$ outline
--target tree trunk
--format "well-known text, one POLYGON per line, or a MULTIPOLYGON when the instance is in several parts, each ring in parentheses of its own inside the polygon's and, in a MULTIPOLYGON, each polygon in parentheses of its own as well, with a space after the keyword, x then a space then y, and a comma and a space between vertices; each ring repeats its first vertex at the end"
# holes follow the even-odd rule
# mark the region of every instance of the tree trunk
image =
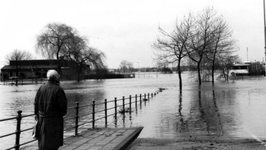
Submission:
POLYGON ((178 111, 180 116, 182 116, 182 90, 180 88, 179 95, 179 110, 178 111))
POLYGON ((16 58, 16 70, 15 83, 16 87, 18 84, 18 60, 16 58))
POLYGON ((80 82, 80 73, 81 75, 80 70, 81 70, 80 67, 82 66, 78 65, 78 66, 77 70, 78 68, 77 75, 77 81, 80 82))
POLYGON ((178 66, 177 71, 178 69, 179 82, 179 88, 181 92, 182 89, 182 78, 181 73, 180 60, 178 62, 178 66))
POLYGON ((82 70, 83 64, 81 62, 80 64, 78 64, 77 72, 78 76, 77 74, 78 77, 77 80, 78 82, 81 81, 82 70))
POLYGON ((80 74, 78 70, 77 77, 77 82, 80 82, 80 74))
POLYGON ((60 75, 61 76, 62 76, 61 67, 61 59, 59 55, 60 49, 62 47, 58 46, 57 45, 58 49, 57 54, 56 53, 57 61, 57 70, 60 75))
POLYGON ((200 61, 197 65, 198 74, 198 78, 199 86, 201 86, 201 79, 200 66, 200 61))
POLYGON ((215 69, 214 64, 214 60, 212 63, 212 85, 214 85, 214 71, 215 69))

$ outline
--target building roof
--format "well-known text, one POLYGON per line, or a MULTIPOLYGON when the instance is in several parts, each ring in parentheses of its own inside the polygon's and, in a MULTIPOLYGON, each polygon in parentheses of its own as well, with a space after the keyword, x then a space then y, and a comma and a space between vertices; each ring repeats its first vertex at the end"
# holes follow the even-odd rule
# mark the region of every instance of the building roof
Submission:
MULTIPOLYGON (((5 66, 1 68, 1 71, 6 71, 15 70, 17 65, 18 67, 18 69, 28 70, 37 69, 57 69, 57 65, 58 61, 55 59, 44 59, 42 60, 20 60, 16 61, 14 60, 10 60, 10 64, 5 66)), ((61 67, 64 68, 68 68, 70 63, 72 63, 68 60, 60 60, 61 67)))
POLYGON ((235 64, 232 66, 249 66, 251 64, 235 64))
MULTIPOLYGON (((36 69, 56 69, 57 67, 57 65, 39 65, 37 66, 18 66, 18 69, 23 69, 27 70, 36 69)), ((16 69, 16 66, 12 66, 6 65, 2 68, 1 67, 1 71, 8 70, 12 70, 16 69)))

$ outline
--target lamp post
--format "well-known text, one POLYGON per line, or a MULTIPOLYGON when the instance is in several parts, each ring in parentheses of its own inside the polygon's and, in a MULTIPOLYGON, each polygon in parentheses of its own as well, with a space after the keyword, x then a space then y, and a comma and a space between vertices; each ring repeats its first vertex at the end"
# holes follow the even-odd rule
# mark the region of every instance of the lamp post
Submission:
POLYGON ((264 51, 265 55, 264 53, 265 59, 264 65, 265 64, 264 66, 265 68, 264 77, 266 74, 266 26, 265 11, 265 0, 263 0, 263 12, 264 26, 264 51))
POLYGON ((140 73, 139 66, 139 62, 137 62, 138 64, 138 69, 139 79, 140 77, 140 73))

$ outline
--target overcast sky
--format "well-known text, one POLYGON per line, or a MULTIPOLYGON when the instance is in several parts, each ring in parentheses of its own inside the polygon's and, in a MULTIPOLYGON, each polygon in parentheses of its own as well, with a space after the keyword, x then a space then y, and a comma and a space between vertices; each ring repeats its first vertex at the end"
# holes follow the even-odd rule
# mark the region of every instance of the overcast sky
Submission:
POLYGON ((103 51, 106 55, 106 62, 109 68, 118 68, 121 61, 126 60, 133 62, 135 68, 142 67, 153 66, 154 49, 151 46, 159 35, 158 30, 158 25, 165 30, 170 32, 174 27, 176 20, 181 20, 183 16, 187 16, 191 12, 195 14, 201 11, 207 7, 214 7, 224 18, 233 31, 233 36, 238 42, 239 51, 237 52, 244 62, 247 60, 253 61, 257 60, 261 61, 265 58, 264 47, 263 0, 130 0, 42 0, 1 0, 0 5, 0 66, 4 64, 5 60, 5 56, 15 49, 25 50, 31 52, 37 59, 42 57, 35 53, 35 46, 37 37, 48 23, 63 23, 76 29, 80 35, 85 36, 89 39, 89 45, 103 51))

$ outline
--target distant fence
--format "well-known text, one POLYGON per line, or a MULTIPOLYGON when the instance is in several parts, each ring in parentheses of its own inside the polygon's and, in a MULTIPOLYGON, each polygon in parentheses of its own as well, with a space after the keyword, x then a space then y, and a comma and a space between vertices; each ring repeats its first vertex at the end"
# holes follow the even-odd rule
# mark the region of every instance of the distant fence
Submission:
POLYGON ((19 85, 34 84, 38 84, 43 83, 48 79, 44 78, 30 78, 26 79, 20 78, 11 78, 7 79, 2 79, 1 82, 3 82, 4 85, 17 85, 15 84, 19 85))
MULTIPOLYGON (((75 106, 71 107, 68 108, 68 111, 74 111, 74 115, 67 118, 65 118, 65 122, 73 120, 71 124, 66 127, 65 130, 66 131, 74 130, 74 135, 77 136, 79 132, 79 128, 87 124, 91 124, 91 128, 95 128, 96 126, 97 121, 102 120, 104 120, 104 126, 108 128, 108 117, 113 116, 114 116, 114 122, 116 127, 118 117, 118 113, 122 114, 124 117, 125 113, 131 113, 133 107, 137 110, 137 106, 149 100, 155 96, 160 92, 163 90, 160 90, 153 93, 150 93, 142 95, 136 95, 132 97, 131 95, 125 99, 124 95, 121 99, 114 98, 116 99, 109 101, 108 102, 106 98, 103 103, 97 103, 93 100, 92 104, 79 106, 79 104, 77 101, 75 106), (88 109, 88 108, 92 111, 88 114, 84 114, 80 113, 81 108, 82 109, 88 109), (85 116, 89 116, 89 120, 82 120, 79 118, 81 118, 85 116), (103 114, 105 115, 100 115, 98 116, 95 114, 103 114), (99 111, 95 109, 100 108, 99 111), (97 106, 101 106, 102 107, 97 107, 97 106)), ((23 111, 19 110, 17 112, 17 116, 11 118, 1 119, 0 122, 1 123, 12 120, 16 120, 16 129, 14 132, 3 135, 0 135, 0 139, 15 135, 15 145, 6 149, 7 150, 16 149, 14 150, 19 150, 21 146, 34 142, 35 140, 33 139, 23 143, 20 143, 21 136, 20 138, 21 133, 28 131, 32 131, 33 127, 21 130, 21 122, 23 118, 32 117, 34 116, 34 114, 24 115, 22 117, 22 112, 23 111)))

